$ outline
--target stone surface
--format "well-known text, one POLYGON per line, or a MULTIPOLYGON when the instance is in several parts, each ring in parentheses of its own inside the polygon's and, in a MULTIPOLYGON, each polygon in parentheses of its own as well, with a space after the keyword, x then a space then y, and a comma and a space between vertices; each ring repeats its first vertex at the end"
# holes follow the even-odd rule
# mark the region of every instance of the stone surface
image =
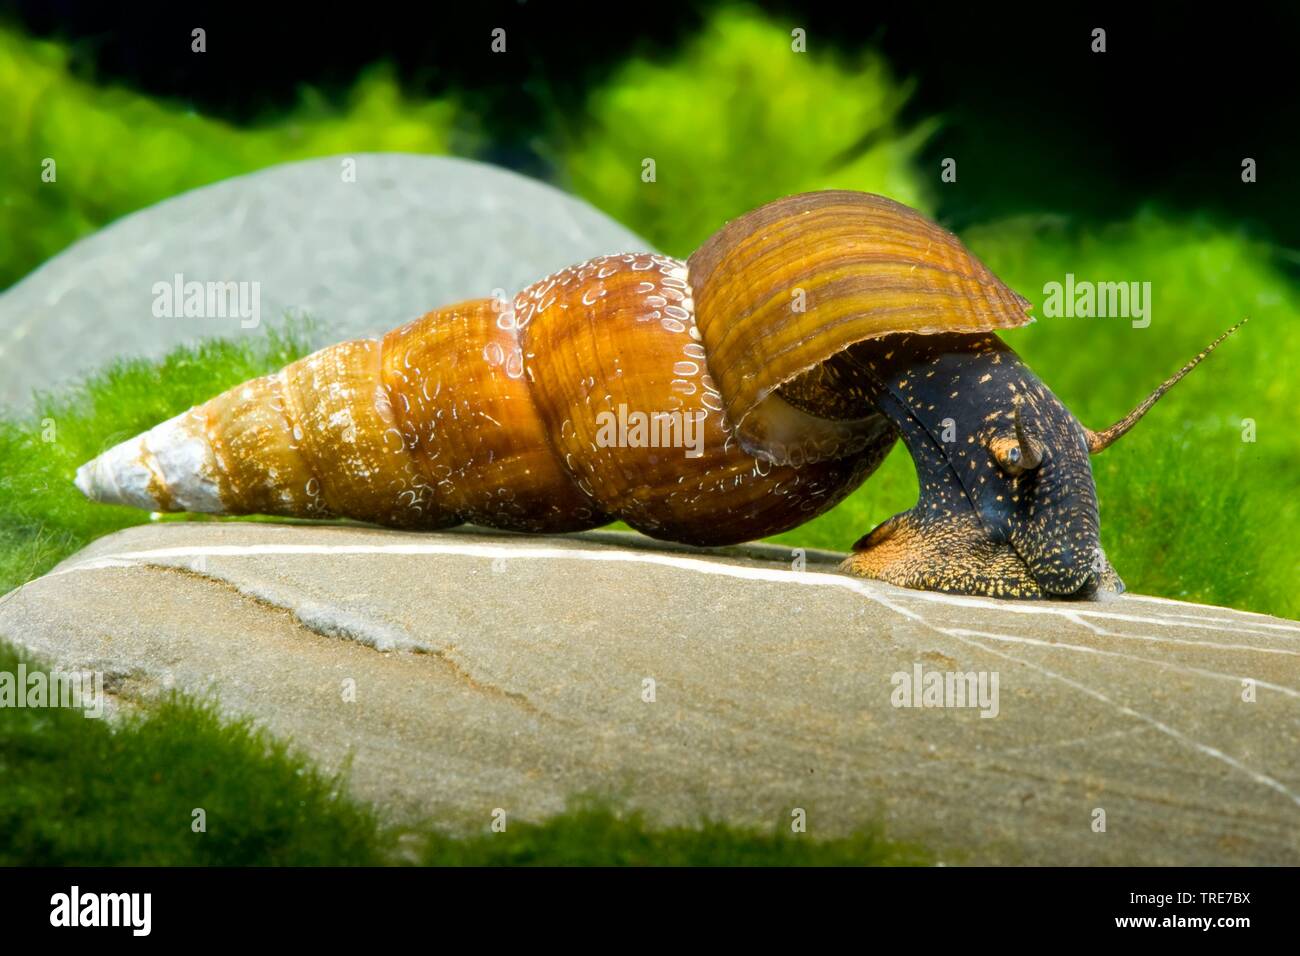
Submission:
POLYGON ((654 251, 650 245, 587 204, 550 186, 489 165, 457 159, 409 154, 356 154, 356 182, 343 182, 340 156, 281 165, 200 188, 131 214, 70 247, 0 295, 0 406, 26 406, 33 388, 48 389, 76 379, 117 356, 159 356, 180 343, 215 336, 261 335, 263 325, 290 310, 319 320, 318 345, 387 330, 440 305, 491 295, 496 288, 511 293, 554 271, 602 253, 654 251), (172 281, 178 272, 187 280, 259 282, 261 327, 245 329, 238 318, 155 318, 153 284, 172 281))
POLYGON ((56 664, 105 670, 120 700, 144 698, 165 685, 215 696, 230 714, 249 714, 332 769, 351 759, 351 787, 399 816, 483 827, 498 806, 518 818, 545 818, 579 792, 618 795, 662 822, 713 818, 762 826, 788 820, 794 806, 807 810, 810 834, 829 836, 882 817, 891 835, 924 841, 950 863, 1300 864, 1300 624, 1258 615, 1129 595, 1100 604, 1014 603, 909 591, 829 573, 836 555, 809 553, 805 571, 791 571, 790 552, 769 545, 701 552, 611 533, 538 539, 470 529, 422 536, 364 528, 210 522, 152 525, 105 538, 0 603, 0 633, 56 664), (894 707, 892 676, 930 670, 998 673, 998 715, 984 719, 978 709, 894 707), (1255 681, 1255 702, 1242 701, 1245 678, 1255 681), (1106 812, 1104 834, 1091 829, 1098 807, 1106 812), (347 680, 355 681, 356 702, 341 700, 347 680), (655 681, 653 703, 642 700, 646 679, 655 681))

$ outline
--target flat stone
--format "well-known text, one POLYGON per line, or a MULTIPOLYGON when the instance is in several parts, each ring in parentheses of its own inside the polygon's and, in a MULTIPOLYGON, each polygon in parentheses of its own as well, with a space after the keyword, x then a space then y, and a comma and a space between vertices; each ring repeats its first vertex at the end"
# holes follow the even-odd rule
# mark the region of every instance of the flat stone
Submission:
POLYGON ((418 535, 359 527, 192 522, 137 527, 102 539, 0 603, 0 634, 59 666, 104 670, 122 703, 144 701, 165 686, 214 696, 226 713, 250 716, 333 770, 350 761, 350 788, 399 819, 431 817, 449 826, 486 827, 496 807, 517 819, 543 819, 579 793, 614 795, 663 824, 713 819, 760 826, 786 823, 803 807, 812 837, 829 837, 881 819, 892 836, 922 841, 949 863, 1220 865, 1300 864, 1300 623, 1130 594, 1102 603, 1002 602, 910 591, 831 573, 838 555, 811 552, 794 571, 791 551, 768 545, 709 551, 672 547, 622 533, 529 538, 474 529, 418 535), (895 675, 970 672, 998 677, 997 707, 897 707, 895 675))
POLYGON ((290 312, 318 320, 317 345, 386 331, 437 307, 502 291, 509 295, 550 273, 600 254, 655 251, 649 244, 582 201, 545 184, 487 164, 444 157, 393 153, 356 155, 356 180, 344 182, 341 156, 280 165, 184 193, 127 216, 71 246, 0 295, 0 406, 26 407, 33 389, 49 390, 72 381, 121 356, 159 357, 179 344, 216 336, 230 338, 263 334, 265 324, 290 312), (258 282, 261 325, 247 329, 238 317, 157 318, 153 311, 155 282, 173 283, 178 273, 188 282, 258 282))

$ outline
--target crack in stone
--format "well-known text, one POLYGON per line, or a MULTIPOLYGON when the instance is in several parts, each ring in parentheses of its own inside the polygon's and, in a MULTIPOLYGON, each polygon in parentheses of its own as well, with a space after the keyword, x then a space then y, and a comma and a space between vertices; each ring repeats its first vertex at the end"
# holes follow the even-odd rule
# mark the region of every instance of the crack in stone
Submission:
MULTIPOLYGON (((313 626, 292 608, 281 605, 263 596, 251 593, 231 581, 181 565, 150 562, 143 562, 133 566, 174 573, 190 579, 214 585, 231 592, 268 613, 289 618, 297 628, 322 638, 341 638, 380 654, 389 652, 376 647, 371 643, 341 632, 329 633, 313 626)), ((477 692, 511 701, 530 713, 540 716, 550 716, 523 694, 480 681, 473 676, 444 650, 421 645, 403 648, 414 655, 435 658, 460 683, 477 692)))

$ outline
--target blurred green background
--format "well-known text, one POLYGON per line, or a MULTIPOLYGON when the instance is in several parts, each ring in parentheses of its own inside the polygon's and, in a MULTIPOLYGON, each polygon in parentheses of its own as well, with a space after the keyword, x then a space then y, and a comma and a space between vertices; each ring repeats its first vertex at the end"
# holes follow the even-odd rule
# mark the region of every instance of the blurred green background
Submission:
MULTIPOLYGON (((535 5, 493 5, 449 13, 433 29, 360 17, 335 30, 241 32, 199 63, 187 54, 187 18, 140 14, 135 30, 106 31, 91 8, 66 19, 36 3, 0 9, 0 289, 111 220, 186 189, 290 159, 372 149, 454 154, 507 165, 576 193, 668 252, 684 257, 724 221, 773 198, 810 189, 845 188, 884 193, 923 210, 951 228, 1042 316, 1043 285, 1072 273, 1080 279, 1151 282, 1154 321, 1142 330, 1121 319, 1044 319, 1004 337, 1088 426, 1107 426, 1222 330, 1247 314, 1252 322, 1166 398, 1131 435, 1095 460, 1105 550, 1131 590, 1299 617, 1296 541, 1300 538, 1300 439, 1292 422, 1297 404, 1297 180, 1284 166, 1296 147, 1295 83, 1282 60, 1237 39, 1230 23, 1212 39, 1160 17, 1112 24, 1107 54, 1089 52, 1091 20, 1037 13, 1007 25, 907 11, 848 24, 831 14, 695 2, 636 19, 555 18, 535 5), (457 37, 486 36, 501 22, 516 52, 496 58, 457 37), (61 155, 59 189, 42 188, 40 159, 61 155), (1214 64, 1191 60, 1190 47, 1217 43, 1214 64), (1253 68, 1231 101, 1213 98, 1236 84, 1240 63, 1253 68), (1241 159, 1258 160, 1259 182, 1242 183, 1241 159), (641 159, 656 158, 656 182, 641 182, 641 159), (957 182, 941 181, 941 162, 956 159, 957 182), (792 30, 806 31, 806 53, 792 51, 792 30)), ((293 336, 261 349, 211 349, 172 357, 191 370, 181 379, 144 364, 114 370, 81 392, 46 397, 34 417, 0 421, 0 592, 39 572, 91 537, 145 516, 81 503, 66 479, 109 432, 136 430, 296 353, 293 336), (39 442, 40 420, 60 414, 61 442, 39 442)), ((835 511, 779 539, 788 545, 844 549, 875 524, 915 502, 915 475, 900 448, 879 473, 835 511)), ((1280 11, 1259 35, 1296 36, 1296 15, 1280 11)))

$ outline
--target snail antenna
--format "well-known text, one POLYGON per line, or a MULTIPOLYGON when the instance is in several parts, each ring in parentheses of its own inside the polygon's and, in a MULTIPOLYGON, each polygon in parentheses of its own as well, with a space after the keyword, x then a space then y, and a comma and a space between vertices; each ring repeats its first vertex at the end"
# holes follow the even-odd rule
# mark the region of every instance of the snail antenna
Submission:
POLYGON ((1229 336, 1242 326, 1249 319, 1243 319, 1223 333, 1208 346, 1194 357, 1176 373, 1158 387, 1120 421, 1101 431, 1095 431, 1084 427, 1089 453, 1096 454, 1112 444, 1131 429, 1143 416, 1168 390, 1185 376, 1229 336))

